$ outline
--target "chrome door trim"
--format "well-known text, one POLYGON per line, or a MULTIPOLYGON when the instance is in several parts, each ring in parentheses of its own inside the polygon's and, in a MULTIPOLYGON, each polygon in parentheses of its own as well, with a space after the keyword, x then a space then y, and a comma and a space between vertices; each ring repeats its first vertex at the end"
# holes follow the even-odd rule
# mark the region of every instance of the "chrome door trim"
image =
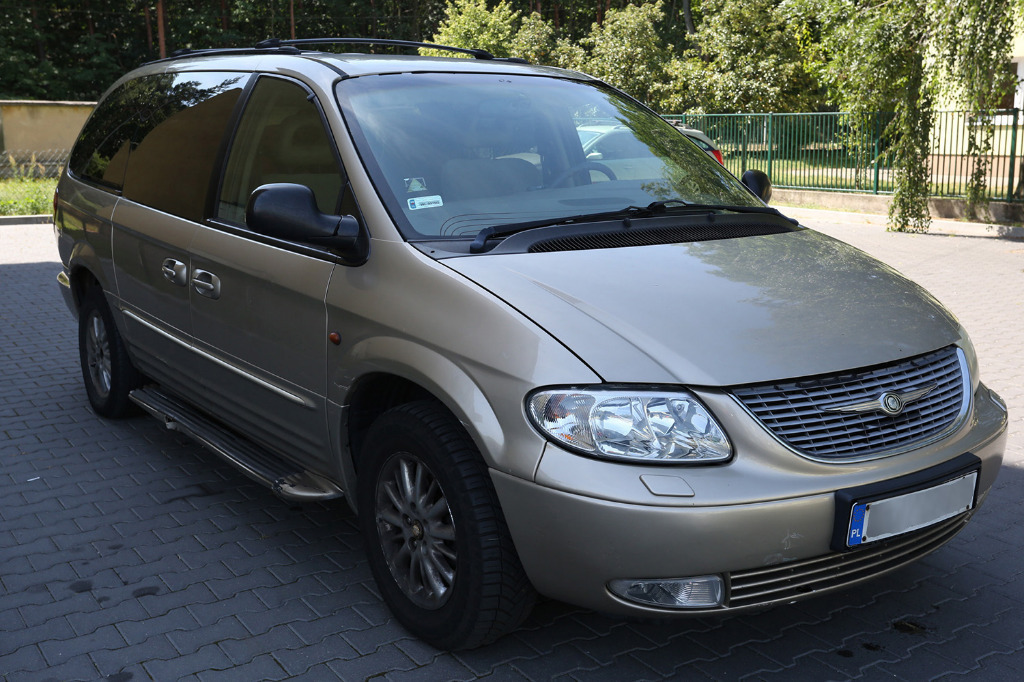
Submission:
POLYGON ((310 408, 314 407, 309 401, 287 390, 265 380, 239 367, 205 351, 148 321, 130 310, 123 308, 121 313, 149 329, 194 352, 204 358, 240 376, 297 404, 310 408))

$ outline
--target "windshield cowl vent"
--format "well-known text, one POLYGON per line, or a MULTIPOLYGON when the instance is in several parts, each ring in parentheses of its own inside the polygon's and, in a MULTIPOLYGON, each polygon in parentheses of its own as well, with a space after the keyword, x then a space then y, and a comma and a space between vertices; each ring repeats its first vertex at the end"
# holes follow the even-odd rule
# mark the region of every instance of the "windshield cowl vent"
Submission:
POLYGON ((633 229, 599 233, 571 235, 538 241, 530 246, 528 251, 532 253, 615 248, 718 240, 745 237, 771 235, 791 232, 793 230, 777 224, 753 222, 733 225, 723 224, 690 225, 665 227, 650 229, 633 229))

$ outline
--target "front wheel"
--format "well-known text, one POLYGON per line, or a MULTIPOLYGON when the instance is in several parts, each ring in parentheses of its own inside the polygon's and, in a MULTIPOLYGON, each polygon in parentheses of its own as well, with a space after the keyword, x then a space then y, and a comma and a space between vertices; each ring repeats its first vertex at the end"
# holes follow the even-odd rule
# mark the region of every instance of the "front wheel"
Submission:
POLYGON ((129 393, 140 384, 141 377, 131 362, 103 294, 99 288, 92 288, 84 297, 79 314, 79 348, 83 379, 89 401, 96 413, 103 417, 116 418, 130 415, 134 410, 134 406, 129 399, 129 393))
POLYGON ((367 435, 358 488, 361 530, 366 546, 370 567, 385 600, 398 620, 416 636, 441 649, 469 649, 492 641, 517 627, 532 609, 535 596, 516 554, 487 469, 466 430, 440 404, 422 400, 391 409, 376 420, 367 435))

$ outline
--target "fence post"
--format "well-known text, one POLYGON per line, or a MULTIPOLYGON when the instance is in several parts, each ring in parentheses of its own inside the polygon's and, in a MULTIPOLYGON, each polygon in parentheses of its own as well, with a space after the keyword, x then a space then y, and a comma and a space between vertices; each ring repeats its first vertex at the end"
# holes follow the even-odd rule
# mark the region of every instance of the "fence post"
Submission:
POLYGON ((880 153, 879 112, 875 112, 874 117, 874 124, 872 128, 873 146, 873 162, 874 170, 873 193, 877 195, 879 193, 880 177, 879 155, 880 153))
POLYGON ((1019 110, 1016 107, 1012 109, 1011 122, 1011 136, 1009 156, 1008 181, 1006 200, 1011 202, 1014 197, 1014 179, 1016 159, 1016 144, 1017 136, 1018 114, 1019 110))
POLYGON ((748 141, 750 129, 749 121, 747 115, 742 115, 741 123, 742 127, 741 140, 741 175, 747 171, 747 163, 748 141))
POLYGON ((769 111, 767 121, 767 142, 768 146, 767 155, 767 168, 766 172, 770 179, 772 175, 773 155, 773 129, 772 131, 773 114, 769 111))

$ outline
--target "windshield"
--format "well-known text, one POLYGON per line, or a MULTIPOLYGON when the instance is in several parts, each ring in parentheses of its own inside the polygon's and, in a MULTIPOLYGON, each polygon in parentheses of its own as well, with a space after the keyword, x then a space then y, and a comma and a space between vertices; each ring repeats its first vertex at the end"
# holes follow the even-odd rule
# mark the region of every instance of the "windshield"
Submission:
POLYGON ((410 240, 475 237, 482 229, 523 222, 607 212, 671 199, 706 205, 762 206, 732 175, 661 118, 607 88, 582 82, 548 77, 483 74, 421 74, 368 75, 340 82, 336 90, 362 158, 404 237, 410 240))

